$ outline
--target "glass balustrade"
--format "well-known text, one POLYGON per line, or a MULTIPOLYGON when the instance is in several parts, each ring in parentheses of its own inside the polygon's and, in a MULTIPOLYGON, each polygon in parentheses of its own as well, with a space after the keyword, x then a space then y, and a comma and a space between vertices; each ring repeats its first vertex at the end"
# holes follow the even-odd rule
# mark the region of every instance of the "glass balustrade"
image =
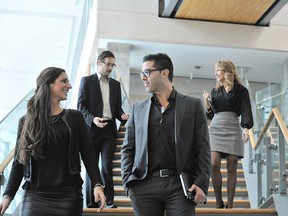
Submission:
MULTIPOLYGON (((30 99, 34 92, 33 88, 4 118, 0 123, 0 149, 1 147, 0 156, 0 162, 2 162, 13 149, 14 149, 16 141, 17 136, 18 124, 19 119, 23 116, 26 112, 27 101, 30 99)), ((23 192, 24 191, 20 189, 16 195, 13 201, 10 205, 6 212, 7 215, 12 214, 21 200, 23 192)), ((2 195, 5 189, 9 175, 11 169, 12 161, 11 161, 2 174, 3 174, 4 182, 3 180, 4 185, 1 185, 1 192, 0 197, 2 197, 2 195)))

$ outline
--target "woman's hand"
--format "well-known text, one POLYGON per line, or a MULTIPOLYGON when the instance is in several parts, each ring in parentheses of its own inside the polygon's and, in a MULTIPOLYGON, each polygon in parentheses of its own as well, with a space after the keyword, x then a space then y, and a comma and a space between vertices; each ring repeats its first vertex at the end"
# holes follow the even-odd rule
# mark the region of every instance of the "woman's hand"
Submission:
POLYGON ((2 202, 0 204, 0 215, 3 215, 4 214, 6 210, 9 206, 12 200, 11 198, 7 196, 8 197, 4 196, 2 202))
POLYGON ((93 191, 94 193, 95 201, 96 203, 100 201, 101 205, 99 208, 98 212, 100 212, 104 209, 106 202, 106 197, 105 197, 103 188, 99 186, 95 186, 93 191))
POLYGON ((244 142, 247 142, 248 141, 250 137, 249 136, 249 130, 246 128, 243 129, 242 138, 244 142))
POLYGON ((210 107, 208 99, 209 97, 209 93, 205 90, 203 93, 203 97, 204 103, 206 108, 209 109, 210 107))

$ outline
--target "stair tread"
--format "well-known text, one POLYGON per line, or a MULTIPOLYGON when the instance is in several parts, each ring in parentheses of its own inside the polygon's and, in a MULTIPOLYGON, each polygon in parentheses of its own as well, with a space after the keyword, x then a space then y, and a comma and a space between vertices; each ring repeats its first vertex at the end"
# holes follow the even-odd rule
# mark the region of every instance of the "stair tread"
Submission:
MULTIPOLYGON (((206 208, 196 208, 196 214, 219 214, 223 213, 228 214, 271 214, 276 213, 276 209, 274 208, 268 209, 264 209, 240 208, 226 209, 206 208)), ((117 208, 104 208, 102 212, 103 213, 133 213, 133 208, 131 207, 119 207, 117 208)), ((84 208, 83 211, 85 213, 96 213, 98 210, 98 208, 84 208)))
MULTIPOLYGON (((115 196, 114 200, 116 201, 114 202, 131 202, 129 197, 122 195, 124 196, 115 196)), ((249 200, 240 198, 241 197, 235 197, 234 200, 234 204, 240 203, 245 204, 245 203, 249 203, 249 200)), ((216 202, 215 198, 213 196, 213 199, 211 199, 207 200, 207 203, 211 204, 215 204, 216 202)), ((224 202, 228 201, 224 199, 223 199, 224 202)))

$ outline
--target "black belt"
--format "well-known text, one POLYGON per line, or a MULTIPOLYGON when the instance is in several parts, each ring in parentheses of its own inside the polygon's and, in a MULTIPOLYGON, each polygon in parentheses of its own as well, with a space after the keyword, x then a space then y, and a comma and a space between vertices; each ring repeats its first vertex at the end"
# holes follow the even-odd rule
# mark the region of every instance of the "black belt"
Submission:
POLYGON ((66 186, 60 187, 44 188, 38 188, 31 186, 26 187, 28 188, 24 188, 28 190, 38 191, 55 192, 75 192, 82 193, 82 187, 80 186, 66 186))
POLYGON ((152 172, 151 175, 151 176, 160 177, 164 177, 175 176, 177 173, 175 171, 167 169, 160 169, 162 170, 152 172))

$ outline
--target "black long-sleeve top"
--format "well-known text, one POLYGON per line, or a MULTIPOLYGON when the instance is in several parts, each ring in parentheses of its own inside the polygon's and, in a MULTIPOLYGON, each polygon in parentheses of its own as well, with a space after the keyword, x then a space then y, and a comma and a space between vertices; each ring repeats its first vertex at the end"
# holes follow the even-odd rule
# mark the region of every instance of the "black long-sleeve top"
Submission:
MULTIPOLYGON (((235 112, 239 118, 240 114, 241 116, 241 127, 249 129, 253 127, 253 117, 251 108, 251 104, 248 91, 245 87, 240 84, 235 83, 234 87, 232 90, 227 93, 224 87, 223 86, 218 89, 214 88, 211 91, 211 97, 212 103, 216 111, 216 113, 221 112, 227 111, 228 112, 235 112)), ((213 110, 209 111, 206 113, 208 119, 212 119, 214 116, 214 112, 213 110)))
MULTIPOLYGON (((87 127, 81 112, 76 110, 69 109, 65 110, 65 114, 60 117, 59 127, 55 126, 63 132, 61 140, 57 140, 63 143, 54 151, 58 151, 53 157, 56 157, 57 161, 62 163, 54 171, 60 171, 64 169, 64 173, 55 173, 48 179, 43 179, 43 175, 45 175, 46 170, 41 169, 49 166, 49 161, 53 160, 51 152, 48 153, 47 164, 44 160, 39 163, 31 156, 29 164, 24 165, 19 162, 15 156, 6 189, 3 195, 7 194, 13 198, 19 187, 24 176, 26 182, 23 188, 31 186, 39 188, 48 187, 53 188, 61 185, 66 186, 80 186, 82 184, 82 180, 80 176, 81 168, 81 164, 80 160, 82 159, 89 176, 93 184, 102 183, 99 170, 96 164, 95 167, 95 155, 93 145, 89 137, 87 127), (64 160, 60 159, 58 153, 62 152, 64 160), (48 182, 50 178, 55 178, 52 182, 48 182), (39 174, 36 171, 42 170, 39 174)), ((19 124, 17 140, 19 139, 22 129, 23 122, 25 117, 20 119, 19 124)), ((18 142, 16 144, 16 152, 17 154, 18 142)), ((56 164, 52 165, 55 169, 56 164)), ((50 169, 50 173, 54 172, 50 169)), ((59 134, 55 137, 59 136, 59 134)))

